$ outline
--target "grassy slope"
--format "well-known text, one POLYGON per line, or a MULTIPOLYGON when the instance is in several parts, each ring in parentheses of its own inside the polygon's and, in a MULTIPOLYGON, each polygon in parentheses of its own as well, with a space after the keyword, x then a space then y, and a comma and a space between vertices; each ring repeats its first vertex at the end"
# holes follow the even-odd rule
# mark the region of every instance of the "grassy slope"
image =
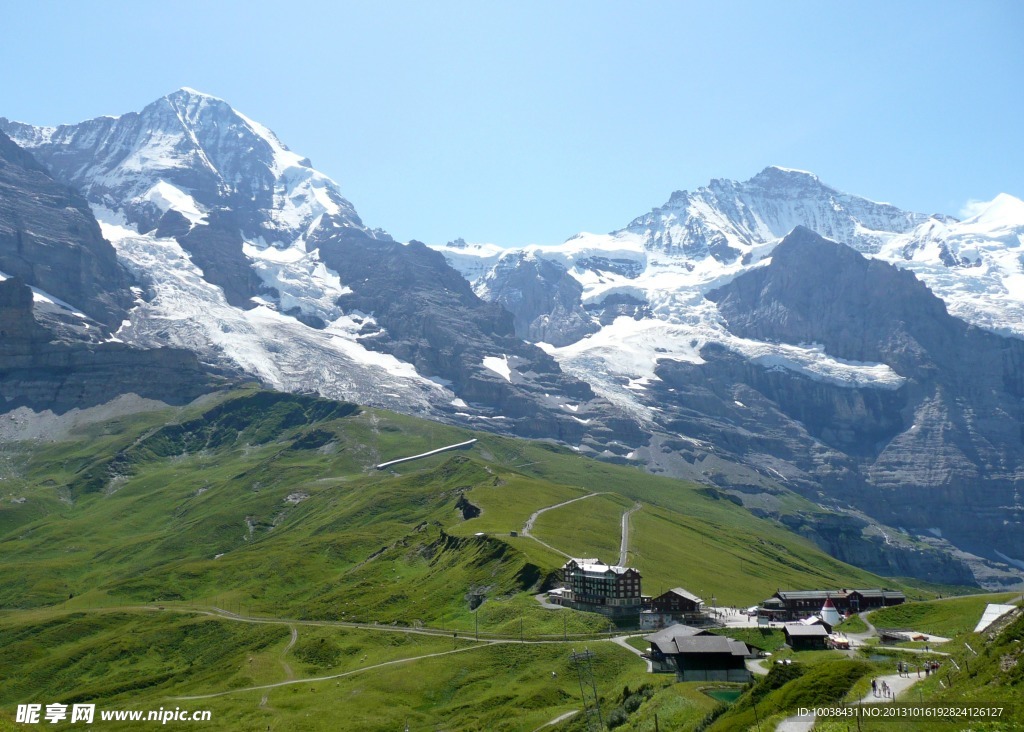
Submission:
MULTIPOLYGON (((460 639, 375 630, 311 626, 303 623, 257 625, 189 614, 114 610, 71 614, 35 611, 33 618, 0 618, 0 660, 6 668, 18 668, 20 674, 0 680, 0 704, 5 710, 27 702, 96 703, 98 709, 151 709, 162 708, 211 709, 215 729, 240 730, 394 730, 409 722, 410 729, 531 730, 577 706, 579 682, 568 657, 574 645, 561 643, 483 645, 460 639), (445 654, 359 672, 362 668, 399 659, 409 659, 441 653, 445 654), (177 698, 210 691, 228 692, 214 698, 182 699, 177 698), (290 627, 298 631, 298 641, 289 649, 290 627), (276 688, 246 689, 292 680, 276 688)), ((636 657, 612 643, 597 641, 587 645, 595 653, 594 676, 603 692, 645 682, 646 672, 636 657)), ((131 729, 133 724, 99 724, 102 729, 131 729)))
MULTIPOLYGON (((283 626, 246 626, 178 614, 138 615, 127 606, 154 602, 170 608, 217 605, 237 612, 298 619, 337 619, 442 627, 463 637, 474 631, 538 637, 604 629, 605 619, 585 613, 544 610, 524 592, 538 589, 565 560, 527 537, 513 537, 533 511, 600 489, 615 495, 588 499, 542 515, 536 531, 554 546, 589 555, 617 554, 621 512, 639 500, 644 508, 632 517, 631 553, 646 577, 646 590, 682 585, 724 604, 751 604, 780 586, 877 585, 880 579, 835 561, 777 524, 756 518, 711 489, 580 458, 560 448, 460 430, 378 411, 353 409, 317 399, 246 391, 181 410, 147 414, 87 428, 73 440, 25 449, 0 503, 0 608, 56 608, 11 613, 0 620, 0 644, 13 664, 27 664, 22 686, 0 686, 3 704, 65 689, 108 693, 94 684, 136 683, 135 698, 154 703, 170 692, 217 690, 275 679, 289 631, 283 626), (475 448, 376 471, 373 464, 466 439, 480 437, 475 448), (115 640, 98 616, 128 628, 127 641, 115 640), (459 506, 463 497, 483 512, 466 521, 459 506), (61 642, 46 646, 46 634, 72 628, 61 642), (115 653, 121 654, 102 667, 87 659, 115 653), (170 656, 163 662, 144 648, 166 648, 170 656), (208 650, 191 642, 209 632, 208 650), (196 659, 217 671, 195 672, 196 659)), ((564 661, 569 645, 482 649, 419 663, 412 683, 397 668, 333 682, 338 693, 297 697, 298 691, 271 692, 273 713, 233 696, 210 703, 241 729, 262 729, 287 720, 289 729, 314 729, 317 711, 372 709, 394 729, 406 714, 429 726, 446 720, 454 728, 528 729, 575 707, 564 661), (550 669, 569 685, 557 694, 550 691, 550 669), (465 700, 451 689, 473 688, 465 700)), ((332 642, 323 648, 296 646, 292 671, 311 674, 323 659, 346 659, 350 641, 302 632, 303 641, 332 642)), ((604 644, 610 660, 597 676, 603 690, 643 672, 643 664, 623 649, 604 644)), ((416 641, 429 650, 439 641, 429 638, 416 641)))
POLYGON ((879 584, 876 577, 837 562, 774 522, 758 519, 710 489, 584 459, 551 446, 486 435, 472 451, 442 454, 383 472, 371 470, 374 462, 466 439, 467 431, 374 411, 331 416, 307 427, 308 414, 329 411, 323 400, 306 399, 298 405, 257 403, 264 394, 254 392, 178 416, 179 427, 158 429, 152 414, 116 430, 104 425, 93 427, 79 439, 31 451, 22 466, 18 493, 25 503, 0 502, 0 571, 15 578, 0 588, 0 604, 10 607, 88 601, 99 591, 128 602, 213 600, 308 617, 341 617, 392 622, 468 617, 470 595, 497 598, 540 585, 565 560, 530 539, 491 536, 520 530, 530 512, 599 489, 610 493, 542 514, 535 532, 552 544, 585 554, 617 554, 621 512, 638 499, 645 507, 632 516, 631 555, 645 576, 647 590, 683 585, 723 604, 749 604, 769 595, 778 585, 879 584), (483 511, 480 517, 465 521, 456 505, 462 495, 483 511))
POLYGON ((1019 593, 997 593, 906 604, 875 611, 868 615, 869 621, 878 628, 901 628, 944 637, 950 637, 970 632, 980 619, 987 604, 1004 604, 1020 596, 1019 593))

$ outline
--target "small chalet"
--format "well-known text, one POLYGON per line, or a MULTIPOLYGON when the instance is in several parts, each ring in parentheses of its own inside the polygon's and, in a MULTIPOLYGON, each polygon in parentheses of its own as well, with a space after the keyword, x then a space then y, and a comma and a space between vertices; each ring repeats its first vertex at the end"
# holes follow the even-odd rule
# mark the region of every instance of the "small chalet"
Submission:
POLYGON ((643 638, 650 644, 650 653, 653 672, 658 673, 676 672, 676 665, 670 656, 678 650, 675 642, 677 638, 714 635, 707 630, 681 624, 675 624, 658 632, 643 638))
POLYGON ((653 672, 675 672, 677 681, 723 681, 748 682, 751 676, 745 665, 745 660, 751 652, 745 643, 723 636, 715 635, 703 630, 681 625, 676 625, 644 638, 650 643, 650 658, 653 672))
POLYGON ((640 628, 645 629, 650 629, 667 627, 677 623, 692 624, 703 624, 708 620, 704 607, 704 601, 700 598, 682 588, 677 587, 651 599, 650 609, 642 612, 640 616, 640 628))
POLYGON ((806 624, 798 623, 787 623, 784 628, 786 642, 794 651, 817 650, 823 650, 828 647, 829 631, 822 624, 806 624))

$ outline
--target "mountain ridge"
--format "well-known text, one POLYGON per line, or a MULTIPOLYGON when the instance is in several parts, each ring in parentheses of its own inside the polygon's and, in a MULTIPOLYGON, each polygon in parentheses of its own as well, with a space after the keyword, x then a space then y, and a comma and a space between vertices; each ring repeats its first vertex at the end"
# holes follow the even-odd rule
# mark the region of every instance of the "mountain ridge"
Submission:
MULTIPOLYGON (((868 434, 891 445, 890 482, 919 471, 905 416, 897 409, 931 369, 960 375, 940 386, 958 393, 929 402, 941 449, 957 448, 951 432, 963 428, 974 445, 994 438, 1011 464, 1020 459, 1004 440, 1005 427, 952 408, 958 398, 979 399, 968 378, 924 348, 908 347, 897 360, 869 342, 880 329, 862 319, 845 341, 864 340, 861 349, 845 348, 810 315, 800 338, 781 339, 753 328, 733 328, 713 294, 772 268, 774 251, 797 226, 809 226, 850 246, 850 255, 900 267, 888 315, 919 316, 905 307, 924 286, 936 293, 949 314, 992 332, 1024 338, 1024 274, 1016 249, 1024 243, 1024 205, 1007 195, 970 220, 917 214, 841 192, 807 172, 771 166, 742 183, 718 179, 692 193, 676 191, 667 202, 608 235, 580 234, 560 246, 504 250, 457 241, 439 246, 395 242, 383 231, 366 227, 335 184, 261 125, 218 99, 184 87, 138 112, 54 128, 37 128, 0 119, 0 128, 22 141, 59 181, 82 188, 119 260, 145 288, 116 337, 139 345, 188 347, 206 360, 284 390, 305 390, 513 434, 559 439, 580 452, 715 483, 752 508, 772 504, 771 491, 791 481, 809 496, 829 485, 824 501, 840 501, 851 486, 871 484, 862 469, 868 434), (825 435, 822 415, 841 413, 841 429, 825 435), (744 413, 759 404, 761 423, 744 413), (766 436, 750 436, 764 424, 772 425, 766 436)), ((983 340, 981 360, 1005 350, 1011 374, 1017 373, 1015 350, 996 336, 983 340)), ((983 450, 955 457, 984 474, 983 450)), ((1022 549, 1004 541, 999 556, 1024 557, 1022 549)), ((970 539, 970 548, 996 561, 996 554, 970 539)), ((889 277, 869 263, 872 283, 889 277)), ((1011 382, 998 388, 1012 397, 1011 382)))

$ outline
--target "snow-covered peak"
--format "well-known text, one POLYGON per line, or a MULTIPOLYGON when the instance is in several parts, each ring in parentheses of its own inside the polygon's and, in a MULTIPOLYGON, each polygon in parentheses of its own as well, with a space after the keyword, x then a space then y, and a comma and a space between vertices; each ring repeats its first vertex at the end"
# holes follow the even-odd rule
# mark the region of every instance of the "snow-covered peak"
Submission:
POLYGON ((218 102, 224 102, 224 100, 220 98, 195 89, 187 86, 181 86, 178 90, 167 95, 167 98, 176 97, 187 97, 211 100, 218 102))
POLYGON ((847 243, 865 253, 875 253, 895 234, 908 232, 928 219, 925 215, 903 211, 894 206, 843 193, 825 184, 813 173, 771 165, 744 183, 719 178, 692 192, 676 191, 665 205, 635 219, 624 230, 644 237, 647 247, 695 261, 710 257, 726 264, 749 255, 753 247, 780 239, 798 225, 804 225, 829 238, 847 243))
POLYGON ((1000 193, 991 202, 975 204, 976 215, 962 221, 963 225, 981 225, 991 227, 1019 227, 1024 226, 1024 201, 1010 194, 1000 193))
POLYGON ((782 166, 773 165, 765 168, 759 175, 762 176, 767 174, 770 175, 776 171, 785 174, 795 174, 808 177, 816 181, 818 180, 818 177, 812 172, 800 169, 791 168, 782 166))
POLYGON ((308 159, 289 150, 270 129, 239 112, 222 99, 184 86, 146 106, 141 112, 93 119, 79 124, 43 128, 0 120, 0 127, 52 169, 59 178, 81 189, 92 203, 124 215, 126 221, 145 231, 151 229, 168 210, 178 210, 175 201, 186 201, 187 210, 177 211, 193 223, 211 210, 229 208, 236 214, 243 238, 278 246, 290 246, 307 235, 323 215, 342 220, 347 225, 363 228, 362 222, 335 182, 312 167, 308 159), (173 190, 180 194, 159 197, 162 205, 155 205, 153 191, 173 190))

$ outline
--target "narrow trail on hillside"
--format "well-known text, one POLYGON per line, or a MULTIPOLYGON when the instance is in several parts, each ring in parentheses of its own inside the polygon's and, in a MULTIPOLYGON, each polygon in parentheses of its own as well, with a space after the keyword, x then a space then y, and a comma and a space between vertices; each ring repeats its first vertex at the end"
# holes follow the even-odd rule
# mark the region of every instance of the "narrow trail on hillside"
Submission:
MULTIPOLYGON (((202 695, 193 695, 167 698, 178 700, 199 700, 246 692, 264 691, 258 706, 265 707, 268 702, 270 690, 290 685, 319 682, 347 677, 364 672, 419 660, 439 657, 502 645, 569 645, 584 640, 600 643, 614 642, 621 644, 617 636, 594 634, 585 634, 567 638, 563 635, 560 639, 527 639, 511 637, 496 637, 473 640, 467 635, 460 639, 473 644, 451 650, 395 659, 354 669, 341 673, 315 677, 293 678, 278 682, 228 690, 202 695)), ((274 625, 287 625, 291 631, 289 641, 280 656, 287 676, 295 676, 282 659, 297 644, 300 626, 329 627, 418 635, 451 637, 453 631, 440 629, 398 627, 355 623, 340 621, 297 620, 293 618, 277 618, 245 616, 216 607, 205 609, 194 607, 174 607, 147 605, 125 606, 97 608, 92 612, 108 612, 112 610, 138 610, 205 615, 233 622, 274 625)), ((631 652, 639 653, 630 647, 631 652)))
POLYGON ((864 704, 875 704, 891 702, 893 701, 922 678, 927 678, 908 675, 904 676, 895 674, 876 677, 878 692, 876 697, 875 692, 869 692, 861 699, 859 703, 864 704), (884 681, 889 690, 890 697, 881 696, 881 686, 884 681))
POLYGON ((522 536, 530 538, 537 542, 548 549, 560 555, 569 559, 574 557, 564 552, 553 547, 535 536, 531 532, 537 518, 544 513, 586 499, 601 495, 606 495, 610 492, 594 492, 589 494, 572 499, 547 507, 538 510, 531 515, 526 522, 521 532, 522 536))
POLYGON ((814 727, 816 720, 816 713, 812 711, 807 715, 794 715, 781 720, 776 728, 776 732, 810 732, 814 727))
POLYGON ((282 652, 281 663, 287 679, 294 679, 294 674, 290 666, 285 659, 290 650, 295 646, 298 638, 298 630, 295 626, 291 626, 291 637, 288 644, 282 652))
MULTIPOLYGON (((282 652, 279 660, 287 680, 294 680, 294 674, 292 669, 285 659, 288 653, 296 644, 298 637, 298 629, 294 626, 290 626, 291 636, 288 643, 282 652)), ((258 707, 266 707, 269 699, 269 691, 264 693, 259 703, 258 707)))
POLYGON ((621 524, 621 538, 619 558, 617 562, 618 566, 627 566, 629 538, 629 519, 631 515, 637 511, 642 509, 642 505, 637 501, 633 506, 623 513, 621 524))
MULTIPOLYGON (((894 702, 900 696, 921 679, 911 676, 902 676, 896 674, 876 677, 875 678, 879 692, 869 692, 857 703, 862 704, 882 704, 894 702), (890 696, 886 697, 880 695, 883 681, 890 690, 890 696)), ((815 715, 812 711, 809 715, 793 715, 781 721, 775 730, 778 732, 806 732, 812 729, 816 720, 815 715)))
MULTIPOLYGON (((591 633, 575 634, 555 633, 547 637, 517 637, 516 635, 488 634, 481 633, 479 638, 473 637, 473 631, 423 627, 417 628, 387 625, 323 620, 299 620, 292 618, 282 618, 247 616, 241 615, 218 608, 206 609, 191 607, 167 607, 158 609, 165 612, 176 612, 206 615, 230 621, 259 624, 339 628, 366 631, 451 638, 454 632, 460 634, 459 639, 479 644, 475 647, 497 644, 513 644, 535 645, 558 644, 584 641, 603 642, 611 640, 616 636, 609 633, 591 633)), ((157 610, 152 606, 126 606, 126 609, 149 610, 157 610)))
POLYGON ((209 699, 234 694, 273 689, 296 684, 322 682, 346 677, 367 671, 424 659, 445 656, 473 650, 491 645, 491 642, 481 642, 480 644, 452 650, 393 660, 366 666, 341 673, 324 676, 295 679, 269 684, 233 689, 209 694, 171 697, 171 699, 183 701, 209 699))
POLYGON ((561 715, 551 720, 535 730, 534 732, 541 732, 544 728, 556 725, 574 716, 579 713, 579 710, 572 710, 561 715))

